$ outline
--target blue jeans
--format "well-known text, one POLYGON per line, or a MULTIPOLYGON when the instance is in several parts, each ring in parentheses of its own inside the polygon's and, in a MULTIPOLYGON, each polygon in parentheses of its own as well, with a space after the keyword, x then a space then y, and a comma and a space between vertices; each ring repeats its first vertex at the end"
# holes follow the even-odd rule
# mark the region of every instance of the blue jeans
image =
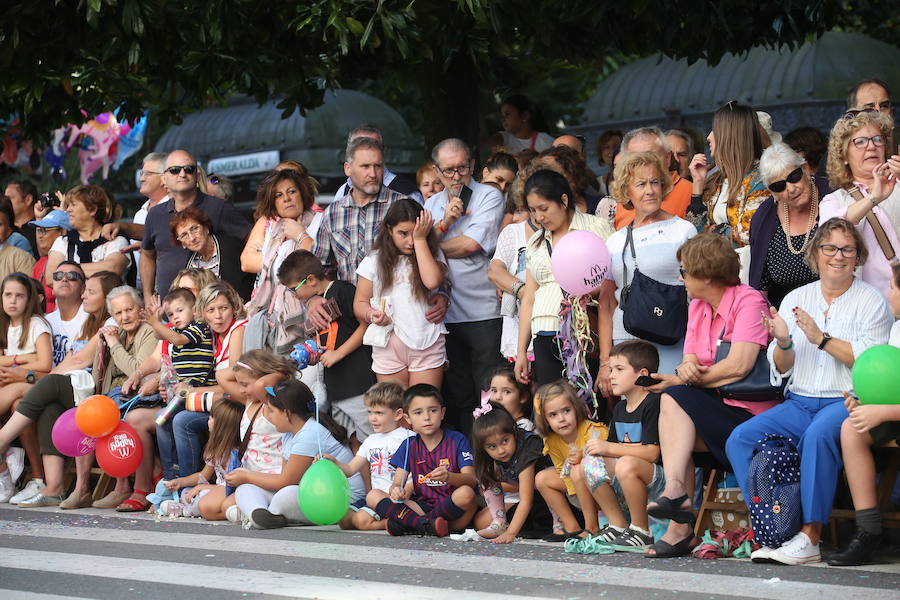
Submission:
POLYGON ((804 523, 827 523, 831 513, 839 472, 843 465, 840 444, 841 424, 849 416, 841 398, 812 398, 788 392, 784 402, 752 418, 735 428, 726 443, 726 453, 745 498, 749 498, 747 491, 749 469, 755 445, 768 434, 776 434, 791 438, 797 445, 800 456, 800 487, 804 523))
POLYGON ((169 480, 177 477, 190 475, 200 471, 202 467, 203 434, 208 431, 209 413, 181 410, 161 426, 157 426, 157 441, 160 457, 163 467, 163 478, 169 480))

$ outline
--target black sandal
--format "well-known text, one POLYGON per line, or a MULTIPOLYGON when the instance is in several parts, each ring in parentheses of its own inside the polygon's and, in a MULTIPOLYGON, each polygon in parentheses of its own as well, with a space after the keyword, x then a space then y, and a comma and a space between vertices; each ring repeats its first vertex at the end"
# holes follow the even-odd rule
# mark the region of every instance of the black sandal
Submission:
POLYGON ((695 543, 696 537, 692 530, 689 535, 675 544, 671 544, 662 540, 656 542, 647 548, 647 550, 653 550, 656 554, 643 554, 647 558, 669 558, 685 556, 690 554, 697 543, 695 543))
POLYGON ((671 520, 680 524, 692 523, 695 518, 693 511, 681 508, 681 506, 689 497, 685 494, 681 496, 673 499, 661 495, 656 501, 656 506, 652 507, 648 507, 647 511, 649 515, 655 518, 665 520, 671 520))
POLYGON ((577 538, 585 531, 584 529, 574 532, 569 532, 563 529, 563 533, 558 533, 552 532, 542 537, 541 539, 546 542, 557 543, 563 542, 569 539, 577 538))

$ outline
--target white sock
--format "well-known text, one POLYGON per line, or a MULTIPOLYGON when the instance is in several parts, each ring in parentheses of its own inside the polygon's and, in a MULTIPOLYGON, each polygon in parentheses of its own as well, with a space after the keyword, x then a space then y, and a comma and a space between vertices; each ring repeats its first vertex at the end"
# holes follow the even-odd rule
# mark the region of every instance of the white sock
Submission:
POLYGON ((634 531, 638 532, 647 536, 651 535, 649 531, 643 529, 633 524, 631 524, 629 528, 634 531))

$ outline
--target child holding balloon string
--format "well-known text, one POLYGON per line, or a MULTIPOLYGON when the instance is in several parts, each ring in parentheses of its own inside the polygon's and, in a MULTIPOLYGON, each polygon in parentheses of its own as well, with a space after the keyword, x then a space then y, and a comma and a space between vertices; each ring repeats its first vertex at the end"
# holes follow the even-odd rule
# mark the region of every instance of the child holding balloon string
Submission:
MULTIPOLYGON (((280 473, 257 473, 242 467, 225 474, 227 485, 238 486, 235 496, 238 507, 246 519, 246 527, 256 529, 268 529, 284 527, 290 524, 313 524, 298 503, 298 484, 317 456, 329 454, 342 462, 350 462, 353 456, 347 445, 348 441, 346 430, 325 413, 318 412, 314 396, 307 386, 301 382, 291 379, 267 390, 269 397, 263 409, 265 416, 282 435, 282 452, 284 460, 280 473)), ((357 474, 350 478, 351 502, 356 502, 366 495, 361 475, 357 474)), ((353 514, 345 508, 343 519, 349 520, 353 514)))
MULTIPOLYGON (((894 440, 900 443, 900 390, 894 389, 895 404, 863 404, 848 393, 843 394, 849 417, 843 422, 841 430, 841 445, 844 467, 856 514, 857 531, 848 544, 838 552, 828 557, 828 564, 832 566, 855 566, 869 562, 877 550, 883 538, 882 521, 877 503, 876 470, 872 448, 894 440)), ((893 265, 888 298, 888 303, 895 319, 900 319, 900 265, 893 265)), ((900 320, 896 320, 891 329, 889 345, 900 348, 900 320)))

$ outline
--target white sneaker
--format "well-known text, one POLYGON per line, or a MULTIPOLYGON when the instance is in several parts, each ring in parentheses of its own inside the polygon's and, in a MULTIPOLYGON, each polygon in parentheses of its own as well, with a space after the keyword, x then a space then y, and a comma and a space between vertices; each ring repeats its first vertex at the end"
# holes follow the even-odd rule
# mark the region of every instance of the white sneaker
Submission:
POLYGON ((769 557, 773 561, 788 565, 796 565, 820 561, 821 557, 818 544, 814 545, 805 533, 800 532, 777 549, 771 551, 769 557))
POLYGON ((17 504, 31 498, 41 492, 46 486, 43 480, 38 478, 34 478, 27 482, 23 489, 13 496, 9 501, 11 504, 17 504))
POLYGON ((0 474, 0 503, 7 503, 16 491, 14 483, 12 479, 10 471, 8 469, 0 474))
POLYGON ((188 516, 185 510, 185 506, 183 503, 171 500, 164 500, 159 507, 160 511, 163 515, 171 517, 183 517, 188 516))
POLYGON ((762 547, 756 550, 751 553, 750 557, 753 562, 760 563, 768 563, 772 562, 770 556, 774 549, 766 546, 762 546, 762 547))
POLYGON ((25 461, 25 452, 23 448, 15 447, 11 447, 6 451, 5 459, 13 482, 17 482, 24 471, 25 461))
POLYGON ((226 520, 233 523, 241 523, 244 517, 242 512, 239 507, 235 504, 228 507, 225 512, 226 520))

